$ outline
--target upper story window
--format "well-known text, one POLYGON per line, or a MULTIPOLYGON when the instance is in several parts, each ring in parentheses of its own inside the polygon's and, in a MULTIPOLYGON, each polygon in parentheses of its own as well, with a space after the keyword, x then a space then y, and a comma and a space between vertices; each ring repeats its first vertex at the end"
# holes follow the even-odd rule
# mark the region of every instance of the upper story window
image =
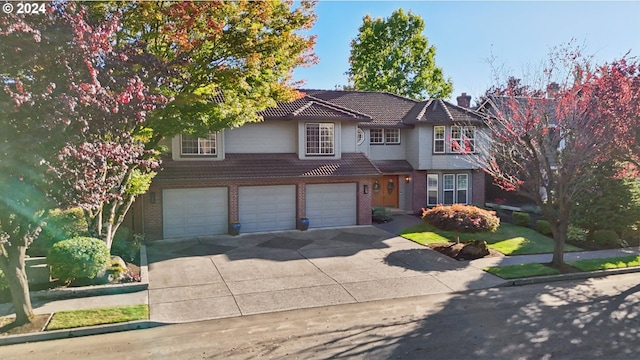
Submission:
POLYGON ((196 155, 211 156, 217 154, 216 139, 216 133, 211 133, 206 137, 202 138, 184 134, 181 137, 181 155, 196 155))
POLYGON ((306 143, 306 155, 334 155, 334 123, 305 123, 306 143))
POLYGON ((365 138, 365 131, 358 127, 356 137, 357 145, 361 145, 364 142, 365 138))
POLYGON ((391 145, 396 144, 400 144, 400 129, 370 129, 370 144, 389 144, 391 145))
POLYGON ((434 129, 434 153, 444 153, 445 151, 445 126, 435 126, 434 129))
POLYGON ((443 153, 447 152, 452 153, 474 153, 476 150, 476 135, 474 126, 451 126, 449 132, 449 137, 448 148, 446 151, 445 140, 446 126, 434 126, 434 153, 443 153))

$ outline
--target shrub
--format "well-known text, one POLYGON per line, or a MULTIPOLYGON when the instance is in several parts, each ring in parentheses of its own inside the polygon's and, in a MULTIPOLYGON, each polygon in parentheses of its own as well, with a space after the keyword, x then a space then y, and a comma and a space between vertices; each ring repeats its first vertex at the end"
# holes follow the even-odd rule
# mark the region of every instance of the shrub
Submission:
POLYGON ((64 210, 56 209, 51 211, 44 219, 46 224, 37 238, 33 241, 28 250, 30 256, 46 256, 48 252, 56 242, 74 237, 86 235, 88 226, 85 218, 82 209, 78 208, 64 210))
POLYGON ((529 214, 527 213, 514 211, 512 214, 513 220, 516 225, 526 227, 529 225, 531 218, 529 214))
POLYGON ((0 292, 5 290, 9 288, 8 283, 4 274, 2 270, 0 270, 0 292))
POLYGON ((630 227, 623 231, 622 236, 622 237, 625 241, 633 246, 639 246, 640 244, 640 227, 632 228, 634 227, 630 227))
POLYGON ((110 258, 109 251, 106 245, 102 240, 88 237, 77 237, 61 241, 53 245, 47 257, 47 261, 51 269, 51 276, 65 281, 69 281, 79 278, 93 278, 109 264, 110 258))
POLYGON ((495 212, 486 210, 470 205, 455 204, 450 206, 445 206, 439 205, 431 209, 423 209, 423 220, 436 228, 447 231, 454 231, 456 234, 456 242, 459 242, 458 232, 468 233, 488 231, 495 231, 499 227, 500 219, 496 217, 495 212))
POLYGON ((138 254, 142 245, 144 241, 144 235, 140 234, 134 234, 131 240, 129 240, 129 229, 125 227, 120 227, 116 233, 111 248, 111 254, 122 258, 128 261, 133 261, 138 254))
POLYGON ((577 242, 581 242, 586 241, 587 237, 587 233, 585 229, 573 225, 569 225, 567 233, 567 239, 568 241, 577 242))
POLYGON ((536 223, 536 231, 537 231, 542 234, 548 236, 552 236, 552 232, 550 224, 547 220, 537 220, 536 223))
POLYGON ((392 219, 391 214, 389 210, 382 207, 372 208, 372 221, 378 223, 387 222, 391 220, 392 219))
POLYGON ((599 246, 606 247, 610 248, 618 246, 620 240, 618 235, 615 231, 611 230, 595 230, 593 233, 593 241, 599 246))

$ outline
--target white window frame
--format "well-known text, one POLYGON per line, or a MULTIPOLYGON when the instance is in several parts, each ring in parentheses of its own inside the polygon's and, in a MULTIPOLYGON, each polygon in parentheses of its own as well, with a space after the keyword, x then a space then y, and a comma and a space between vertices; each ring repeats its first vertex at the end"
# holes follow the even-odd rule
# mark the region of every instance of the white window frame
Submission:
POLYGON ((469 184, 469 178, 468 174, 456 174, 455 185, 455 200, 454 198, 455 203, 466 204, 468 204, 469 184), (461 178, 466 178, 466 188, 462 189, 459 182, 461 178), (459 194, 460 190, 465 192, 465 196, 464 201, 461 201, 459 194))
POLYGON ((184 134, 180 134, 180 151, 181 155, 186 156, 217 156, 217 133, 210 133, 207 138, 196 137, 184 134), (191 146, 190 148, 198 152, 185 152, 184 141, 195 141, 195 146, 191 146), (209 149, 209 152, 206 152, 206 149, 209 149))
POLYGON ((454 153, 459 153, 463 152, 463 146, 461 145, 463 141, 463 137, 462 134, 463 128, 460 126, 452 126, 451 125, 449 135, 450 133, 450 141, 449 152, 454 153), (454 130, 457 130, 457 137, 454 136, 454 130), (457 145, 458 149, 454 149, 457 145))
POLYGON ((464 148, 464 152, 469 153, 475 153, 476 151, 476 131, 475 126, 465 126, 463 129, 462 133, 464 148), (469 146, 469 150, 467 150, 467 144, 472 144, 469 146), (471 134, 471 137, 470 137, 466 135, 471 134))
POLYGON ((361 145, 365 140, 365 133, 363 129, 359 128, 357 128, 356 137, 356 141, 357 145, 361 145))
POLYGON ((433 152, 437 154, 441 154, 446 152, 446 127, 444 126, 434 126, 433 135, 434 139, 433 142, 434 143, 433 152), (437 151, 437 144, 441 144, 442 148, 442 151, 437 151), (439 137, 438 131, 441 130, 441 137, 439 137))
POLYGON ((335 123, 305 123, 305 154, 308 156, 331 156, 335 155, 335 123), (317 139, 310 139, 309 131, 314 127, 317 127, 317 139), (309 145, 311 141, 317 142, 314 147, 309 145), (318 149, 314 152, 309 149, 318 149))
POLYGON ((433 206, 439 204, 439 175, 437 174, 427 174, 427 205, 429 206, 433 206), (431 191, 435 191, 435 195, 436 200, 434 204, 429 202, 430 196, 430 192, 433 192, 431 191), (429 180, 435 180, 435 188, 434 186, 430 186, 429 180))
POLYGON ((385 137, 384 130, 385 129, 373 128, 371 129, 370 130, 370 144, 376 144, 376 145, 380 144, 384 144, 385 137))
POLYGON ((455 204, 456 202, 456 181, 455 174, 443 174, 443 203, 444 205, 448 205, 455 204), (446 201, 447 195, 446 197, 447 192, 451 192, 452 194, 452 203, 447 203, 446 201), (451 183, 452 187, 450 188, 446 188, 447 183, 446 178, 450 178, 452 179, 451 183))
POLYGON ((396 145, 401 143, 400 136, 400 129, 393 128, 391 129, 384 129, 384 140, 385 144, 396 145), (392 137, 392 140, 389 139, 392 137))

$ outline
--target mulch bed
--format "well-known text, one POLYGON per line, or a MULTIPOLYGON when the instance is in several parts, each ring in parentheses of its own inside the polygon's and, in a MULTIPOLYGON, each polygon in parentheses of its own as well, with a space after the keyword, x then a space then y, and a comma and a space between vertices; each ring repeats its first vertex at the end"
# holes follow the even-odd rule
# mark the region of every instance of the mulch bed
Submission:
POLYGON ((0 318, 0 337, 3 336, 23 334, 34 333, 41 332, 46 324, 51 315, 52 314, 42 314, 40 315, 36 315, 33 320, 29 323, 18 326, 17 327, 11 318, 0 318))
MULTIPOLYGON (((457 260, 463 260, 459 258, 459 254, 462 249, 465 245, 465 243, 436 243, 434 244, 429 244, 428 247, 438 252, 457 260)), ((489 254, 483 257, 500 257, 504 256, 504 254, 489 248, 489 254)))

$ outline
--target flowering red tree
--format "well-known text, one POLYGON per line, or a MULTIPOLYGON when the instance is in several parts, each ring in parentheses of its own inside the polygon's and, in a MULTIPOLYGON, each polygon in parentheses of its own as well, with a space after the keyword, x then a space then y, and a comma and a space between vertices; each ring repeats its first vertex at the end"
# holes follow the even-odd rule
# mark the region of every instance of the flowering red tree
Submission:
POLYGON ((563 67, 550 66, 545 72, 549 84, 559 70, 566 69, 567 78, 563 84, 554 84, 548 90, 548 97, 540 97, 540 91, 520 87, 517 95, 507 85, 499 92, 503 96, 488 96, 488 102, 493 114, 488 123, 493 140, 482 152, 485 156, 472 158, 489 174, 493 176, 496 184, 504 189, 518 192, 532 199, 540 206, 543 215, 550 223, 555 242, 552 265, 556 267, 563 267, 563 251, 573 206, 577 194, 582 192, 595 167, 605 161, 621 159, 632 159, 638 155, 637 129, 640 89, 638 65, 623 59, 591 70, 591 66, 577 52, 567 51, 565 55, 556 57, 551 64, 562 64, 563 67), (631 136, 635 141, 627 141, 631 136))
POLYGON ((29 322, 33 316, 24 265, 25 249, 42 228, 41 219, 49 208, 58 207, 60 203, 75 204, 105 202, 112 205, 123 195, 111 194, 116 179, 131 177, 132 168, 143 165, 145 153, 135 136, 145 120, 147 111, 151 111, 164 102, 163 96, 150 96, 139 78, 127 70, 128 54, 113 47, 114 34, 118 27, 117 17, 87 23, 85 11, 71 3, 54 3, 47 6, 47 13, 25 15, 5 14, 0 19, 0 79, 3 90, 0 95, 0 267, 7 279, 16 313, 16 323, 29 322), (70 182, 92 179, 83 183, 83 189, 76 185, 75 190, 93 191, 103 194, 89 200, 71 191, 70 182), (101 167, 108 166, 111 172, 103 171, 101 167), (134 165, 126 168, 121 164, 134 165))

